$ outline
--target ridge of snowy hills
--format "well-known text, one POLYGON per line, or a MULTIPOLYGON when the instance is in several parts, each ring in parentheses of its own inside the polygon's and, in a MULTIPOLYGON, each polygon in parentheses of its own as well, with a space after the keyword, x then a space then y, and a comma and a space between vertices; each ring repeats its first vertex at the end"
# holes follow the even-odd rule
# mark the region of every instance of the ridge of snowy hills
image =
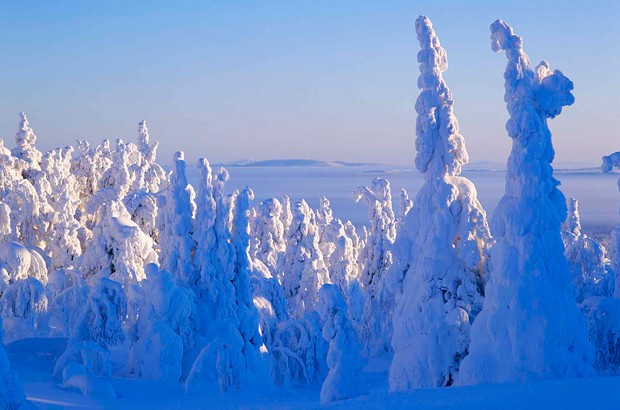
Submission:
POLYGON ((259 160, 245 159, 224 163, 214 164, 218 166, 231 167, 354 167, 369 166, 384 165, 377 163, 353 162, 343 161, 331 161, 312 159, 296 159, 277 159, 259 160))

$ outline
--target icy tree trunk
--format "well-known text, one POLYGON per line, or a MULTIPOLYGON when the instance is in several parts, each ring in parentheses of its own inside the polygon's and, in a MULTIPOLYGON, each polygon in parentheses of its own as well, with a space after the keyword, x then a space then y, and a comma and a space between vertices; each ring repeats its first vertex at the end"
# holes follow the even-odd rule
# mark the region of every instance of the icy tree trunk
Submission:
POLYGON ((416 30, 421 49, 417 56, 421 67, 417 85, 422 91, 416 102, 417 119, 416 138, 417 155, 414 163, 426 180, 408 213, 394 245, 394 262, 387 278, 389 288, 396 294, 397 302, 393 317, 394 333, 392 340, 394 356, 389 375, 391 391, 405 391, 423 387, 447 386, 453 383, 463 357, 467 354, 470 326, 481 308, 483 296, 482 287, 488 245, 491 241, 485 213, 477 199, 475 187, 468 179, 459 176, 462 167, 468 160, 463 138, 458 132, 458 123, 453 113, 452 95, 442 77, 442 72, 447 69, 447 58, 428 18, 421 16, 416 20, 416 30))
POLYGON ((506 127, 513 144, 507 167, 506 192, 494 212, 492 228, 497 242, 492 251, 493 268, 486 289, 486 296, 482 310, 472 327, 470 351, 461 366, 459 384, 519 381, 541 378, 579 377, 590 374, 593 351, 589 341, 586 321, 576 305, 569 267, 563 252, 561 225, 566 218, 566 203, 551 166, 554 155, 547 119, 556 117, 565 105, 570 105, 574 102, 572 82, 559 71, 552 72, 545 61, 533 70, 522 47, 522 39, 504 22, 498 20, 490 26, 493 51, 505 50, 508 60, 505 75, 505 99, 510 117, 506 127))

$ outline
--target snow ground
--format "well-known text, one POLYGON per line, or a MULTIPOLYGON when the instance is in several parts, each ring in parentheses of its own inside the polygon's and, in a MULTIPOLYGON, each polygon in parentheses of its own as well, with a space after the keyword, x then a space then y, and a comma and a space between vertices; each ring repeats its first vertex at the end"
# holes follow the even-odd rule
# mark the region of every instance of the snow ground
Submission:
POLYGON ((113 377, 111 382, 118 397, 114 399, 99 396, 87 397, 76 391, 62 390, 51 376, 55 356, 61 352, 64 346, 64 339, 25 339, 6 346, 12 365, 24 387, 29 400, 37 409, 150 409, 184 409, 256 408, 293 409, 334 408, 353 409, 392 409, 401 408, 457 410, 480 409, 527 410, 544 409, 598 409, 603 410, 620 408, 620 377, 539 381, 523 384, 486 385, 415 390, 412 394, 389 394, 387 382, 388 360, 377 361, 365 366, 363 382, 369 386, 369 395, 324 406, 319 403, 320 387, 266 390, 236 394, 201 396, 194 395, 186 396, 182 384, 113 377))

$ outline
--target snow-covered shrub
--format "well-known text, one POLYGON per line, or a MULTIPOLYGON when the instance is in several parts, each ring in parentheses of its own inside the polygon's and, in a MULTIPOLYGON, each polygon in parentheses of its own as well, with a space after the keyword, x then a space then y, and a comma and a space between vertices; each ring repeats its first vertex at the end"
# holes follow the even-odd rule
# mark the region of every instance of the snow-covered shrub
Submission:
POLYGON ((327 373, 327 367, 326 358, 328 346, 322 336, 319 315, 315 312, 300 318, 288 320, 278 324, 274 337, 274 341, 271 347, 271 367, 272 377, 277 385, 290 386, 310 386, 322 381, 327 373))
POLYGON ((48 304, 48 299, 46 294, 44 285, 40 282, 32 277, 15 281, 4 290, 0 299, 0 313, 3 320, 5 340, 12 341, 28 337, 33 337, 46 331, 48 304))
POLYGON ((332 284, 326 284, 321 287, 317 310, 323 323, 322 336, 330 344, 326 359, 329 370, 328 374, 322 385, 320 396, 322 404, 355 397, 363 393, 364 389, 360 382, 361 368, 360 347, 357 341, 350 321, 347 315, 346 303, 342 294, 337 286, 332 284))
POLYGON ((81 341, 93 341, 105 349, 123 343, 125 339, 122 324, 127 314, 127 300, 121 284, 104 277, 95 277, 90 280, 88 285, 80 288, 72 287, 66 290, 72 290, 74 295, 83 294, 88 292, 85 300, 81 300, 81 307, 74 323, 75 327, 71 331, 71 339, 76 342, 81 341))
POLYGON ((25 410, 29 408, 26 402, 26 398, 21 386, 11 368, 3 343, 2 321, 0 318, 0 408, 8 410, 25 410))
POLYGON ((53 371, 55 377, 62 380, 60 387, 67 389, 78 389, 83 395, 116 398, 115 392, 110 383, 105 380, 110 378, 112 374, 112 367, 109 351, 92 341, 82 341, 80 342, 74 342, 69 344, 66 351, 58 358, 53 371))
POLYGON ((568 206, 568 215, 565 230, 561 232, 565 248, 564 253, 569 263, 573 281, 576 289, 577 302, 581 302, 585 299, 592 296, 613 296, 613 275, 611 271, 610 262, 606 257, 606 250, 600 243, 581 232, 581 228, 577 200, 569 197, 568 206))
POLYGON ((154 263, 146 266, 147 274, 147 279, 141 282, 141 291, 142 295, 138 320, 130 334, 133 342, 129 356, 128 373, 140 378, 158 380, 178 381, 181 376, 184 352, 193 346, 195 335, 195 303, 191 289, 181 287, 170 273, 160 270, 154 263))
POLYGON ((392 197, 389 181, 382 178, 375 178, 370 187, 359 187, 353 194, 355 201, 363 200, 368 205, 369 227, 360 258, 363 263, 360 280, 366 294, 363 320, 364 326, 363 332, 364 350, 367 355, 374 356, 379 356, 387 354, 391 351, 390 341, 392 333, 393 296, 388 293, 385 287, 385 275, 392 263, 392 247, 396 234, 396 221, 392 206, 392 197))
POLYGON ((506 192, 495 210, 492 221, 492 231, 496 241, 491 253, 492 267, 486 287, 483 309, 474 322, 471 332, 471 342, 468 355, 461 364, 458 382, 464 384, 531 380, 537 378, 559 378, 589 375, 594 352, 588 337, 587 324, 575 301, 575 294, 563 249, 561 226, 567 215, 565 197, 558 188, 560 182, 553 177, 552 164, 554 153, 547 120, 560 114, 563 106, 570 105, 574 102, 572 82, 559 71, 552 72, 545 61, 533 70, 524 51, 522 38, 513 33, 512 27, 498 19, 491 26, 492 50, 497 51, 505 50, 508 61, 505 74, 505 99, 510 117, 505 128, 513 142, 507 166, 506 192))
POLYGON ((620 374, 620 299, 609 297, 591 297, 584 300, 580 307, 589 321, 590 339, 595 347, 596 355, 596 359, 594 363, 594 367, 598 374, 607 376, 608 375, 614 376, 620 374))
POLYGON ((483 297, 482 284, 488 245, 491 241, 485 213, 476 196, 476 190, 472 183, 460 175, 462 165, 467 163, 468 157, 463 138, 459 133, 457 120, 453 113, 452 95, 441 74, 447 69, 447 57, 428 18, 421 16, 416 20, 416 30, 421 49, 418 55, 420 70, 418 85, 422 91, 416 102, 417 119, 416 134, 416 166, 424 177, 424 182, 403 222, 402 228, 394 246, 394 263, 389 273, 389 284, 399 297, 393 318, 394 330, 392 342, 394 356, 390 371, 390 390, 405 391, 422 387, 448 386, 453 383, 463 357, 467 354, 470 326, 481 308, 483 297))

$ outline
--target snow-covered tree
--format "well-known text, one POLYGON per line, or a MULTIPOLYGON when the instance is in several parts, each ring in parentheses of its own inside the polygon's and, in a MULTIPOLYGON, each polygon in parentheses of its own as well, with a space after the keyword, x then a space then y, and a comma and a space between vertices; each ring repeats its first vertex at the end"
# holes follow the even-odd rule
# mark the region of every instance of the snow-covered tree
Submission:
POLYGON ((30 409, 26 402, 26 398, 22 388, 11 368, 3 343, 2 322, 0 318, 0 408, 8 410, 23 410, 30 409))
POLYGON ((604 174, 605 173, 611 172, 614 168, 620 168, 620 152, 615 152, 611 154, 606 156, 602 156, 602 160, 601 169, 604 174))
POLYGON ((316 218, 316 222, 319 233, 319 236, 322 236, 323 230, 331 223, 334 218, 333 216, 333 212, 330 207, 330 202, 325 196, 321 196, 319 203, 319 208, 315 211, 316 218))
POLYGON ((191 290, 177 283, 178 279, 174 278, 170 273, 158 269, 157 265, 150 264, 146 266, 147 274, 147 279, 141 283, 141 291, 142 295, 138 321, 130 333, 132 344, 129 357, 128 373, 140 378, 157 380, 178 381, 182 373, 183 354, 194 344, 195 314, 195 304, 191 290))
POLYGON ((163 269, 171 273, 185 282, 192 285, 196 284, 198 279, 192 261, 192 254, 196 245, 192 237, 192 219, 195 206, 192 200, 192 194, 193 190, 187 181, 185 160, 183 152, 176 152, 173 159, 173 168, 170 183, 160 198, 159 210, 157 217, 157 225, 159 232, 159 241, 160 249, 159 260, 163 269))
POLYGON ((46 328, 46 316, 48 309, 48 299, 46 294, 44 285, 33 277, 28 278, 15 281, 4 290, 0 299, 0 313, 2 317, 4 328, 5 340, 9 341, 30 337, 34 337, 40 334, 45 334, 46 328))
POLYGON ((129 169, 129 153, 126 145, 122 139, 117 139, 115 148, 111 153, 111 158, 112 162, 110 167, 102 174, 98 188, 100 190, 109 189, 114 192, 114 199, 123 200, 131 188, 131 177, 129 169))
POLYGON ((463 357, 467 354, 470 326, 482 306, 483 294, 482 285, 487 248, 490 237, 485 213, 476 197, 476 189, 470 181, 460 176, 461 168, 468 160, 463 137, 459 134, 458 123, 453 113, 452 95, 441 74, 447 69, 447 57, 428 17, 420 16, 416 21, 416 30, 421 49, 418 54, 420 69, 418 83, 421 93, 417 100, 416 145, 417 153, 415 164, 424 177, 424 182, 403 222, 403 227, 394 246, 395 261, 390 274, 391 285, 399 297, 393 318, 394 330, 392 341, 394 356, 390 371, 390 390, 405 391, 422 387, 448 386, 453 383, 463 357))
POLYGON ((282 277, 281 281, 284 289, 290 314, 297 318, 313 310, 318 299, 318 292, 323 283, 328 283, 328 274, 318 242, 318 232, 313 212, 305 201, 297 201, 292 210, 293 218, 288 231, 286 252, 282 268, 282 277))
POLYGON ((252 235, 255 243, 253 251, 253 256, 261 261, 267 266, 274 277, 278 274, 286 248, 286 242, 284 234, 285 227, 282 221, 283 208, 281 202, 276 198, 271 198, 260 203, 256 208, 256 215, 252 221, 252 235))
POLYGON ((472 327, 469 355, 462 361, 458 382, 463 384, 516 381, 544 378, 578 377, 590 374, 593 350, 588 337, 587 323, 576 304, 569 266, 564 255, 560 227, 567 215, 565 197, 558 188, 560 182, 553 177, 552 163, 554 152, 547 120, 560 114, 563 106, 570 105, 574 102, 572 82, 559 71, 551 71, 545 61, 533 70, 523 49, 522 38, 514 34, 512 28, 500 19, 491 24, 492 49, 497 52, 505 50, 508 61, 505 74, 505 99, 510 117, 505 127, 513 143, 507 166, 506 192, 493 214, 492 229, 496 242, 491 253, 492 267, 486 287, 484 306, 472 327))
POLYGON ((612 297, 589 297, 582 302, 581 308, 589 322, 590 338, 595 349, 595 359, 593 366, 598 374, 604 376, 616 376, 620 374, 620 299, 612 297))
POLYGON ((315 310, 309 314, 297 319, 292 319, 278 323, 271 349, 272 364, 271 369, 273 379, 277 385, 290 386, 311 386, 323 380, 328 370, 326 360, 328 346, 321 333, 320 318, 315 310))
POLYGON ((237 390, 258 383, 264 383, 268 373, 263 352, 264 346, 259 330, 259 315, 252 301, 251 286, 251 267, 249 229, 250 202, 253 198, 253 192, 246 188, 240 193, 236 192, 228 201, 218 203, 217 207, 224 212, 218 212, 216 219, 220 219, 219 225, 216 229, 220 238, 230 237, 230 242, 224 242, 222 247, 218 247, 218 253, 224 250, 224 258, 220 260, 220 268, 211 280, 213 312, 216 319, 210 323, 207 339, 209 343, 203 348, 193 364, 186 383, 186 390, 191 391, 210 389, 222 392, 237 390), (226 214, 230 215, 232 209, 232 224, 228 226, 226 214), (229 235, 222 235, 221 229, 230 229, 229 235))
POLYGON ((140 187, 146 189, 147 192, 154 193, 159 192, 167 181, 167 177, 165 172, 161 166, 156 161, 157 151, 159 143, 157 142, 150 143, 150 135, 146 123, 143 119, 138 126, 138 142, 137 146, 140 154, 140 161, 138 165, 140 180, 144 182, 140 187))
POLYGON ((358 396, 364 392, 360 378, 362 366, 360 354, 361 348, 358 344, 350 321, 347 315, 347 308, 345 300, 337 285, 326 284, 321 287, 317 310, 323 323, 322 336, 329 344, 329 349, 327 355, 327 364, 329 368, 329 372, 322 386, 320 396, 322 404, 350 398, 358 396))
POLYGON ((80 204, 76 177, 70 171, 73 147, 48 151, 42 158, 41 167, 50 186, 50 191, 47 200, 54 212, 53 221, 50 228, 50 235, 47 246, 48 251, 51 255, 53 267, 57 268, 74 266, 79 261, 82 251, 79 235, 80 225, 75 216, 80 204))
POLYGON ((22 170, 23 177, 33 181, 37 171, 40 171, 40 165, 42 157, 42 154, 35 146, 37 138, 29 124, 28 118, 25 113, 21 112, 19 114, 20 118, 19 129, 15 136, 16 146, 12 151, 13 156, 23 161, 22 170))
POLYGON ((399 211, 397 219, 397 232, 399 232, 404 222, 406 216, 413 206, 413 201, 409 199, 408 192, 403 188, 401 188, 400 200, 400 204, 399 211))
POLYGON ((338 233, 334 241, 334 246, 333 250, 330 254, 328 262, 330 278, 330 282, 337 285, 344 297, 347 303, 348 313, 357 332, 361 325, 365 302, 364 294, 359 279, 360 272, 352 239, 346 233, 344 227, 339 219, 335 218, 331 223, 330 226, 337 226, 340 228, 332 228, 333 231, 338 233))
POLYGON ((108 277, 122 284, 125 288, 135 285, 145 278, 144 265, 156 261, 157 256, 153 249, 153 240, 139 229, 136 223, 132 221, 130 216, 123 204, 117 201, 102 204, 99 210, 99 221, 93 229, 93 235, 90 246, 85 252, 81 268, 86 277, 101 275, 108 277))
POLYGON ((360 280, 366 294, 363 322, 365 326, 363 331, 364 353, 371 356, 379 356, 387 354, 391 351, 390 341, 392 333, 393 296, 387 292, 385 285, 385 276, 392 263, 392 248, 396 235, 396 224, 395 215, 393 211, 391 190, 389 182, 382 178, 375 178, 370 187, 359 187, 353 194, 355 201, 363 200, 368 205, 369 225, 360 258, 363 264, 360 280))
POLYGON ((565 248, 565 255, 569 263, 573 281, 576 289, 577 302, 581 302, 586 298, 592 296, 613 296, 613 272, 611 272, 610 261, 606 257, 606 250, 600 243, 581 232, 581 227, 577 200, 569 197, 568 204, 568 216, 562 236, 565 248))

